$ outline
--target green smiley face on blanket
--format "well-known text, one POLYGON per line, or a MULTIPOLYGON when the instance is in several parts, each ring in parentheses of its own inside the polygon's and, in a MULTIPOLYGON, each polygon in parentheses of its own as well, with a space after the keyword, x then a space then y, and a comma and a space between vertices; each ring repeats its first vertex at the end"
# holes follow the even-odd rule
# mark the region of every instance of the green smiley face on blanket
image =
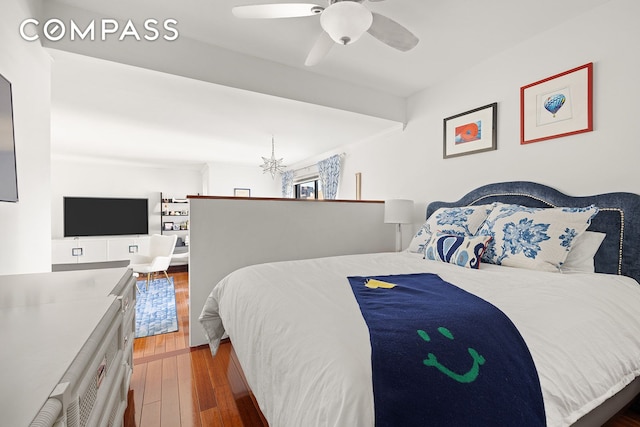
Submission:
MULTIPOLYGON (((437 368, 440 372, 461 383, 469 383, 474 381, 478 377, 481 365, 485 364, 485 358, 472 348, 468 348, 468 351, 473 361, 473 364, 469 371, 463 374, 459 374, 452 371, 438 361, 436 357, 433 353, 429 353, 423 363, 427 366, 437 368)), ((445 337, 453 341, 454 336, 447 328, 439 327, 438 332, 445 337)), ((430 336, 423 330, 417 330, 418 335, 426 342, 430 342, 431 340, 430 336)))

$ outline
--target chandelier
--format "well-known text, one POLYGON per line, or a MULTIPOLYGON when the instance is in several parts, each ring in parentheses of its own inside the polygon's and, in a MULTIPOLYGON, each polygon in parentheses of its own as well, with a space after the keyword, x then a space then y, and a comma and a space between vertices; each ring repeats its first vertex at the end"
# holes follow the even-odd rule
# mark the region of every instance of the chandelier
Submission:
POLYGON ((274 153, 274 138, 272 135, 272 149, 271 158, 262 157, 264 164, 260 166, 263 168, 263 173, 269 172, 274 180, 277 172, 282 173, 285 167, 282 163, 284 158, 276 159, 274 153))

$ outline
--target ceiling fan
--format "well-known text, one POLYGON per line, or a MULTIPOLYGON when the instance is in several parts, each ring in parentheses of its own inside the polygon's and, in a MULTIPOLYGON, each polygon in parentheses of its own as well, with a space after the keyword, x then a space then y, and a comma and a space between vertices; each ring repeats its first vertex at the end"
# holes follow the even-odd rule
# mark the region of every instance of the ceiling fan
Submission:
MULTIPOLYGON (((327 7, 311 3, 279 3, 237 6, 232 9, 232 13, 238 18, 263 19, 301 17, 320 15, 320 23, 323 30, 306 58, 305 65, 311 66, 316 64, 327 55, 335 43, 347 45, 357 41, 361 35, 367 32, 380 41, 394 48, 404 52, 414 48, 420 40, 403 26, 389 18, 369 10, 362 4, 363 0, 328 0, 329 4, 327 7)), ((367 0, 371 2, 376 2, 382 0, 367 0)))

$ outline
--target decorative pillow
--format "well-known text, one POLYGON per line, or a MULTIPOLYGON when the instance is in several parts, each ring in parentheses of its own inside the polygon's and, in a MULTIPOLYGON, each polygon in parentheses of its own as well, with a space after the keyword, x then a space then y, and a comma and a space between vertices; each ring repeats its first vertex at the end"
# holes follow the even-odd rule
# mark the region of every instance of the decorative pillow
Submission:
POLYGON ((425 259, 440 261, 469 268, 479 269, 480 260, 492 236, 472 236, 474 237, 445 234, 435 234, 427 245, 425 251, 425 259))
POLYGON ((425 247, 431 238, 432 234, 429 221, 426 221, 418 230, 412 239, 407 250, 407 251, 417 253, 424 253, 425 247))
POLYGON ((574 240, 572 247, 564 263, 561 267, 561 272, 595 273, 594 261, 594 257, 606 235, 605 233, 594 232, 590 231, 585 231, 574 240))
POLYGON ((481 205, 475 206, 444 208, 440 208, 433 213, 416 233, 409 246, 408 251, 419 253, 424 253, 424 249, 434 233, 439 233, 464 236, 469 236, 474 235, 485 220, 491 211, 492 205, 481 205))
POLYGON ((591 220, 598 213, 598 208, 592 205, 584 208, 532 208, 516 205, 495 203, 494 208, 478 231, 478 235, 487 235, 493 238, 483 256, 483 261, 494 264, 548 271, 558 271, 566 259, 575 238, 585 231, 591 220))

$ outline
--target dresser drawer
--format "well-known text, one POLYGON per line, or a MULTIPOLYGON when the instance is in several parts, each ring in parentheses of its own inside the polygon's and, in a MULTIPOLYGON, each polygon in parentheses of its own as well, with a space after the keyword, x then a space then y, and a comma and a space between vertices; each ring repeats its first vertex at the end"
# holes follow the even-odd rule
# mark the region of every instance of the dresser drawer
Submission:
POLYGON ((77 427, 98 426, 97 422, 102 418, 111 390, 119 385, 118 376, 123 364, 122 343, 120 339, 120 333, 122 324, 121 303, 118 299, 114 301, 63 377, 57 389, 61 392, 65 408, 66 422, 67 427, 77 427))
POLYGON ((115 377, 115 383, 110 389, 110 393, 107 398, 105 407, 101 414, 101 418, 96 425, 98 427, 118 427, 122 425, 127 404, 127 392, 131 374, 131 370, 125 363, 121 363, 115 377))
POLYGON ((121 347, 123 351, 123 359, 129 366, 133 366, 132 362, 133 350, 133 344, 135 337, 135 310, 132 309, 127 313, 123 316, 123 320, 121 325, 120 330, 121 347))

